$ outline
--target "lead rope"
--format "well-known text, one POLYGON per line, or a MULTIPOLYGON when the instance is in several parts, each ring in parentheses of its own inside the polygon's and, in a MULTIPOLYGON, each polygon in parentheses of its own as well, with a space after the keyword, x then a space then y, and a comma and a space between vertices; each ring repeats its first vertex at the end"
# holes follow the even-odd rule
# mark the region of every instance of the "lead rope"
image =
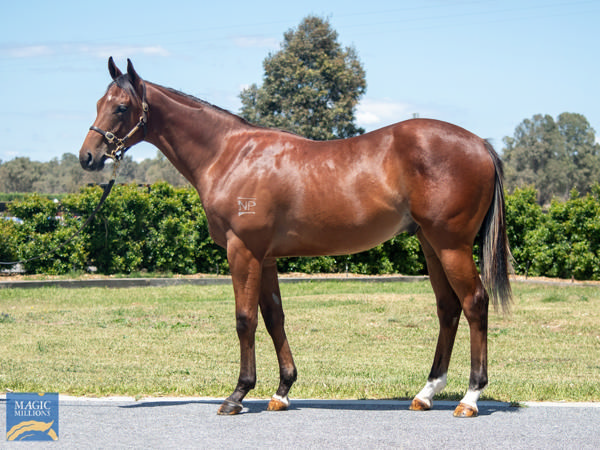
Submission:
POLYGON ((104 191, 98 204, 92 213, 79 229, 67 240, 56 247, 40 255, 27 259, 8 262, 0 261, 0 265, 12 265, 21 264, 41 259, 45 257, 53 254, 65 246, 81 233, 86 226, 92 221, 96 214, 100 209, 110 193, 115 182, 120 161, 115 159, 112 177, 108 184, 104 187, 104 191))

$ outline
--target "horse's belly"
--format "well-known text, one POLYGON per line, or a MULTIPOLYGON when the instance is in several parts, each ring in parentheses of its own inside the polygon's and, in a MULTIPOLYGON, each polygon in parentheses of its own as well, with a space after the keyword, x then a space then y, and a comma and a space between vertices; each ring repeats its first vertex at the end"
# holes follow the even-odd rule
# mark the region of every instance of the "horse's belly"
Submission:
POLYGON ((278 257, 289 256, 309 256, 336 255, 356 253, 368 250, 390 239, 400 233, 406 231, 414 231, 416 225, 409 214, 402 214, 395 211, 382 214, 376 214, 371 217, 358 217, 349 213, 344 216, 336 215, 335 220, 316 220, 309 222, 302 221, 301 226, 290 227, 287 231, 283 230, 279 233, 272 249, 272 256, 278 257))

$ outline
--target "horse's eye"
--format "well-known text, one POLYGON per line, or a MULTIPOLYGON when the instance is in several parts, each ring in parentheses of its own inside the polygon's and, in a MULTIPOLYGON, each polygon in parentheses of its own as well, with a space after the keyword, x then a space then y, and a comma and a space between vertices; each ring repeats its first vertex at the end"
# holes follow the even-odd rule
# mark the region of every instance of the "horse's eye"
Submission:
POLYGON ((127 105, 121 104, 117 107, 116 112, 117 113, 125 113, 128 109, 127 105))

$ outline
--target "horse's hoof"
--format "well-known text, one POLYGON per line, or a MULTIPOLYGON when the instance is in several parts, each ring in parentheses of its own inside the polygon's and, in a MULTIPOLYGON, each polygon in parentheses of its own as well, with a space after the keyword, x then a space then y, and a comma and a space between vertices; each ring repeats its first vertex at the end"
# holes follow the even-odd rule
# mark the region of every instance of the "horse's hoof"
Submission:
POLYGON ((224 400, 223 404, 220 407, 217 413, 219 415, 234 415, 238 414, 242 411, 243 405, 240 403, 229 400, 224 400))
POLYGON ((410 410, 415 411, 426 411, 431 409, 431 405, 418 398, 415 397, 412 402, 409 408, 410 410))
POLYGON ((466 418, 467 417, 477 417, 478 413, 478 409, 477 408, 470 405, 468 405, 464 403, 460 403, 453 413, 454 417, 466 418))
POLYGON ((286 397, 282 397, 278 395, 274 395, 270 401, 267 410, 270 411, 283 411, 287 410, 290 404, 290 402, 287 396, 286 397))

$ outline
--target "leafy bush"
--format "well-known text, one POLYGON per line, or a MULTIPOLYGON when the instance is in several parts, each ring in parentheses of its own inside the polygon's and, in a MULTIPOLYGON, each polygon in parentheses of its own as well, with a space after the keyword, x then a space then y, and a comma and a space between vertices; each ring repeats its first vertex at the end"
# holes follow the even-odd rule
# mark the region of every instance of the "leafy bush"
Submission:
MULTIPOLYGON (((148 195, 143 193, 134 184, 125 186, 115 186, 103 206, 92 221, 84 231, 86 238, 86 244, 90 257, 89 263, 97 268, 99 272, 107 274, 114 273, 129 273, 143 269, 143 242, 147 235, 147 218, 149 207, 148 195)), ((99 201, 102 194, 102 189, 98 187, 87 187, 79 194, 72 194, 66 197, 63 202, 65 209, 72 214, 85 218, 89 217, 99 201)))
POLYGON ((411 275, 424 273, 425 263, 417 237, 406 234, 401 234, 388 241, 367 251, 351 255, 333 256, 282 258, 278 261, 278 271, 283 272, 324 273, 355 273, 368 275, 379 274, 401 273, 411 275))
POLYGON ((507 218, 510 241, 515 262, 516 273, 537 276, 583 279, 600 279, 600 185, 595 185, 591 193, 581 197, 576 191, 572 191, 569 199, 565 202, 553 200, 547 212, 535 204, 537 192, 531 188, 519 190, 507 198, 507 218))
POLYGON ((506 206, 507 232, 512 254, 514 258, 514 268, 517 274, 527 274, 533 261, 536 257, 538 250, 536 246, 531 244, 539 241, 539 227, 545 219, 541 208, 537 202, 537 191, 532 187, 521 189, 517 188, 512 195, 506 196, 506 206))
MULTIPOLYGON (((227 274, 229 269, 225 250, 217 246, 209 236, 207 219, 197 193, 191 188, 175 188, 164 182, 141 188, 136 185, 116 186, 104 205, 87 228, 62 247, 57 248, 73 235, 98 204, 103 192, 100 187, 87 187, 78 194, 68 194, 60 204, 35 194, 9 205, 9 214, 24 220, 21 224, 6 220, 0 220, 0 260, 25 259, 52 252, 25 264, 26 271, 32 273, 64 273, 84 270, 90 265, 95 266, 99 272, 109 274, 145 271, 183 273, 187 274, 197 272, 227 274)), ((567 202, 553 201, 545 212, 537 203, 538 192, 533 188, 518 189, 506 197, 507 231, 514 259, 515 272, 519 274, 582 279, 600 279, 600 185, 596 185, 590 194, 582 197, 574 190, 567 202)), ((353 255, 310 258, 281 258, 278 262, 279 272, 306 272, 380 274, 389 273, 422 274, 427 270, 417 237, 401 234, 371 250, 353 255)))
MULTIPOLYGON (((142 271, 183 273, 212 272, 226 273, 228 269, 225 251, 214 244, 208 234, 206 218, 197 194, 192 188, 175 188, 163 181, 148 187, 139 187, 135 184, 114 187, 106 202, 85 232, 89 236, 88 247, 91 257, 89 262, 102 274, 127 273, 142 271)), ((64 200, 65 208, 75 214, 85 217, 89 216, 98 203, 103 190, 96 187, 85 188, 80 194, 73 194, 64 200)))
POLYGON ((10 204, 9 209, 10 214, 21 219, 22 223, 12 224, 10 239, 13 259, 28 260, 23 265, 24 270, 31 273, 37 273, 58 274, 82 270, 86 267, 87 253, 84 243, 84 236, 80 235, 74 237, 69 241, 70 237, 74 235, 79 227, 78 220, 63 214, 58 203, 33 193, 20 202, 14 202, 10 204))
POLYGON ((198 195, 194 195, 190 189, 176 189, 164 182, 153 185, 149 194, 150 204, 148 234, 144 243, 145 261, 146 268, 151 271, 185 273, 196 273, 196 253, 199 241, 199 234, 196 224, 201 211, 201 207, 198 195))
POLYGON ((566 202, 552 201, 546 219, 545 232, 539 232, 538 259, 534 260, 537 273, 552 277, 583 279, 600 279, 600 203, 597 195, 589 194, 581 198, 576 191, 572 191, 570 199, 566 202))
MULTIPOLYGON (((0 261, 9 262, 18 260, 18 241, 16 238, 17 233, 16 228, 17 225, 11 220, 6 220, 2 217, 0 217, 0 261)), ((10 266, 0 266, 0 270, 10 266)))

